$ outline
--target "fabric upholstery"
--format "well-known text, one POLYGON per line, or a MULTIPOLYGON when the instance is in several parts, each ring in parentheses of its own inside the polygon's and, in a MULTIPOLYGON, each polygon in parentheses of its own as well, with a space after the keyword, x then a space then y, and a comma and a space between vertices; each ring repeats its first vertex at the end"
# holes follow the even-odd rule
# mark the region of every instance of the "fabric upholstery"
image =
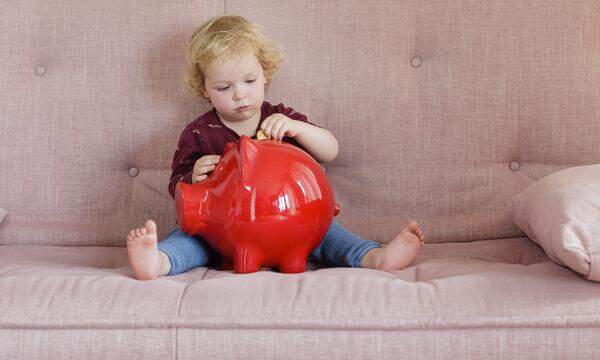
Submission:
POLYGON ((89 352, 90 347, 114 348, 113 358, 140 358, 153 349, 164 358, 190 359, 199 357, 268 359, 287 358, 398 358, 397 350, 408 358, 448 358, 448 354, 479 358, 493 350, 510 358, 523 358, 534 348, 536 356, 558 358, 574 354, 593 356, 592 336, 597 336, 600 319, 597 309, 600 285, 586 280, 580 275, 549 260, 537 245, 525 238, 427 245, 411 267, 400 271, 384 272, 362 269, 323 268, 314 264, 303 274, 284 274, 267 271, 244 275, 204 268, 198 268, 183 274, 151 281, 132 280, 125 248, 110 247, 1 246, 0 259, 0 342, 3 352, 27 359, 50 358, 106 358, 106 352, 89 352), (31 338, 36 339, 32 347, 24 344, 31 338), (561 346, 576 343, 583 346, 561 346))
POLYGON ((548 176, 529 186, 513 200, 510 213, 511 218, 527 235, 531 239, 541 246, 552 260, 563 266, 567 266, 591 280, 600 281, 600 165, 589 165, 566 169, 548 176))
POLYGON ((596 1, 504 1, 500 2, 344 1, 310 2, 282 1, 110 1, 96 2, 29 0, 3 3, 0 30, 1 37, 0 98, 0 189, 4 208, 12 214, 0 233, 1 244, 94 245, 124 246, 127 231, 151 217, 156 220, 162 237, 174 226, 174 206, 166 190, 173 153, 183 127, 210 107, 184 91, 185 46, 194 28, 209 17, 223 13, 240 14, 264 26, 266 31, 282 49, 285 59, 267 94, 267 101, 290 105, 339 137, 341 149, 338 159, 325 166, 342 209, 339 223, 373 240, 386 243, 411 218, 421 222, 430 242, 468 241, 523 236, 505 212, 512 198, 535 180, 567 167, 600 162, 600 103, 598 61, 600 54, 600 4, 596 1))

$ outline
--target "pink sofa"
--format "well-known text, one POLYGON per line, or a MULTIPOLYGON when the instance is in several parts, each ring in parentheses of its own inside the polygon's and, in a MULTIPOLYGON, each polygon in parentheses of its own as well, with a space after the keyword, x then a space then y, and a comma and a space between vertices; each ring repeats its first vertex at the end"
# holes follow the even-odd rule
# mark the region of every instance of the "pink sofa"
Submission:
POLYGON ((600 285, 552 261, 511 222, 506 211, 512 199, 526 187, 542 177, 568 167, 600 162, 600 4, 596 0, 506 1, 210 1, 126 1, 3 1, 0 13, 0 207, 8 212, 0 226, 0 357, 8 359, 196 359, 200 358, 301 359, 600 358, 600 285), (124 246, 126 233, 149 218, 157 220, 161 238, 175 225, 175 209, 167 188, 174 148, 183 127, 210 107, 187 93, 183 85, 186 44, 194 28, 211 16, 238 13, 260 24, 284 51, 284 63, 267 94, 267 101, 289 105, 336 134, 342 147, 338 159, 324 166, 342 210, 338 218, 341 224, 365 237, 384 243, 415 218, 425 230, 428 242, 411 267, 393 272, 313 266, 305 273, 292 275, 266 271, 245 275, 205 268, 146 282, 132 280, 124 246))

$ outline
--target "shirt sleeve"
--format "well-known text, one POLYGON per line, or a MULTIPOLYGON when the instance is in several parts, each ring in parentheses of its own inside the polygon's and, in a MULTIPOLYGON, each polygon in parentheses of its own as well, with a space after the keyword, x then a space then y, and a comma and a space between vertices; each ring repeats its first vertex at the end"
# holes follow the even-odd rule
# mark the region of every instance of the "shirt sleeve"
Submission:
POLYGON ((289 107, 285 107, 285 105, 281 103, 275 106, 274 107, 273 112, 276 113, 280 113, 294 120, 302 121, 303 122, 316 126, 321 127, 309 121, 307 116, 294 110, 293 108, 289 107))
POLYGON ((191 179, 192 173, 196 160, 205 155, 201 148, 201 145, 197 135, 198 130, 191 126, 189 124, 182 133, 175 152, 172 163, 172 172, 169 185, 169 190, 170 194, 174 199, 176 186, 178 182, 191 183, 191 179))

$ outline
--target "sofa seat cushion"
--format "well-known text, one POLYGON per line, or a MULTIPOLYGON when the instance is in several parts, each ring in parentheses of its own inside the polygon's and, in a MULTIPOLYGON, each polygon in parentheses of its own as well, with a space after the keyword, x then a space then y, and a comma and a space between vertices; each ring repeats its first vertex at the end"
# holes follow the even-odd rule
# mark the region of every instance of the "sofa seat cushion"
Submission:
POLYGON ((131 271, 127 266, 126 249, 121 247, 65 247, 43 246, 0 246, 0 328, 101 328, 105 327, 114 328, 146 327, 159 322, 161 327, 166 326, 178 316, 178 305, 186 287, 185 283, 171 281, 167 278, 149 282, 141 282, 131 278, 131 271))
POLYGON ((268 271, 254 274, 238 275, 209 270, 202 281, 191 282, 181 303, 180 320, 187 327, 245 328, 250 329, 330 329, 397 330, 476 328, 596 326, 600 325, 600 312, 598 305, 600 286, 576 273, 549 260, 538 246, 530 246, 526 238, 474 242, 467 244, 428 244, 414 265, 401 271, 385 272, 365 269, 343 268, 323 268, 297 275, 282 274, 268 271))
POLYGON ((303 274, 285 274, 266 270, 244 275, 199 267, 180 275, 149 281, 132 280, 124 248, 94 247, 0 246, 0 253, 0 326, 4 328, 66 328, 75 326, 92 328, 173 327, 212 329, 236 328, 269 329, 285 328, 310 329, 414 329, 447 328, 579 326, 600 325, 597 301, 600 296, 600 284, 586 280, 580 275, 549 260, 540 248, 525 237, 464 243, 426 244, 413 266, 400 271, 384 272, 366 269, 312 267, 303 274))

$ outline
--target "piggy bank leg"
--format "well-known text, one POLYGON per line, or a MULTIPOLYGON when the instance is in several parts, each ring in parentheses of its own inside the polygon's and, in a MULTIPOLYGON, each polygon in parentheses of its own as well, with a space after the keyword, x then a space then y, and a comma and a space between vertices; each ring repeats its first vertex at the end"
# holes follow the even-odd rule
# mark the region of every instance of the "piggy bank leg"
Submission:
POLYGON ((263 261, 263 257, 259 253, 254 250, 242 247, 238 247, 234 249, 233 256, 233 265, 235 273, 250 273, 257 272, 260 268, 263 261))
POLYGON ((282 273, 301 273, 305 271, 308 254, 295 254, 285 259, 284 259, 278 267, 282 273))
POLYGON ((233 264, 231 259, 228 259, 224 257, 222 257, 221 260, 221 265, 220 270, 225 271, 232 270, 234 269, 233 264))

